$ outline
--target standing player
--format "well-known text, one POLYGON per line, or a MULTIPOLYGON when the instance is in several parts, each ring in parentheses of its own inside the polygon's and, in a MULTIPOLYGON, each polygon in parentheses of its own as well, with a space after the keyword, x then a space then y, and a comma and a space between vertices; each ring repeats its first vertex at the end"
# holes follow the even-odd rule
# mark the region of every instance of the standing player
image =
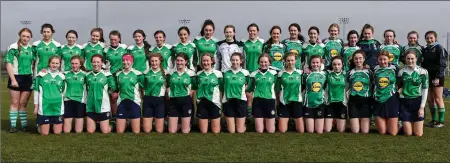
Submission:
MULTIPOLYGON (((418 41, 419 35, 416 31, 412 31, 408 33, 407 37, 408 41, 408 45, 407 45, 403 47, 403 51, 405 52, 408 50, 413 50, 416 52, 417 56, 417 65, 421 65, 423 61, 423 57, 422 52, 423 54, 424 47, 419 44, 418 41)), ((401 55, 401 62, 405 63, 406 61, 404 60, 406 55, 405 53, 402 57, 401 55)))
POLYGON ((370 107, 372 99, 372 79, 373 75, 371 70, 365 67, 365 54, 363 50, 358 50, 353 53, 350 62, 350 70, 347 74, 347 82, 349 86, 348 95, 349 93, 348 110, 348 115, 349 113, 351 131, 354 133, 359 133, 360 131, 363 133, 369 133, 370 121, 371 115, 372 117, 372 112, 370 107))
MULTIPOLYGON (((198 56, 197 54, 197 50, 196 45, 189 40, 190 32, 189 28, 185 26, 178 28, 178 34, 180 41, 180 42, 174 45, 173 44, 172 52, 172 56, 175 56, 175 54, 181 53, 181 52, 185 53, 188 57, 189 58, 189 62, 187 64, 189 69, 193 71, 195 71, 195 69, 197 66, 197 58, 193 58, 198 56)), ((176 58, 172 57, 172 60, 168 61, 172 63, 173 63, 175 59, 176 58)), ((174 69, 176 67, 173 67, 170 69, 174 69)), ((176 65, 174 64, 173 64, 171 65, 176 65)))
POLYGON ((444 74, 447 64, 446 57, 448 57, 448 53, 438 41, 437 43, 437 33, 434 31, 428 31, 425 35, 427 45, 424 50, 423 55, 423 60, 422 67, 428 71, 429 75, 429 84, 430 88, 429 93, 428 103, 430 107, 432 116, 432 121, 427 126, 439 128, 444 127, 444 123, 445 107, 442 96, 443 94, 443 88, 445 79, 444 74))
POLYGON ((70 133, 72 129, 72 122, 75 117, 75 132, 80 133, 83 131, 84 119, 86 116, 85 111, 86 113, 86 100, 87 96, 85 78, 86 80, 86 73, 81 68, 83 64, 82 57, 77 54, 70 59, 71 67, 68 71, 64 72, 66 84, 64 98, 64 128, 63 126, 64 133, 70 133))
POLYGON ((223 112, 226 119, 227 128, 228 132, 233 133, 245 133, 246 129, 245 123, 247 114, 247 98, 244 93, 249 79, 249 72, 241 67, 242 63, 244 59, 243 55, 239 53, 233 53, 231 56, 231 69, 223 73, 224 88, 223 89, 223 96, 222 100, 223 104, 223 112))
POLYGON ((146 39, 146 35, 143 30, 139 29, 133 32, 133 36, 135 43, 135 44, 128 47, 127 50, 128 53, 131 53, 134 59, 133 68, 138 71, 143 72, 144 72, 149 69, 149 64, 146 56, 151 46, 145 39, 146 39))
POLYGON ((347 40, 348 42, 346 46, 344 46, 344 48, 341 55, 342 55, 344 62, 344 71, 349 72, 350 70, 350 66, 353 54, 355 54, 353 53, 361 48, 356 45, 356 44, 358 41, 359 36, 357 31, 353 30, 352 30, 348 33, 347 38, 347 40))
MULTIPOLYGON (((197 62, 197 71, 201 70, 199 58, 200 60, 202 57, 205 53, 209 53, 216 59, 215 63, 220 63, 216 61, 218 60, 215 56, 217 51, 217 44, 218 40, 217 39, 213 37, 215 28, 215 26, 212 20, 208 19, 203 24, 200 32, 200 36, 196 37, 193 42, 197 48, 197 51, 196 56, 192 57, 195 59, 196 58, 195 62, 197 62)), ((213 69, 220 70, 220 64, 215 64, 213 69)))
POLYGON ((377 55, 379 54, 381 45, 378 41, 373 38, 374 30, 374 28, 369 24, 365 24, 362 29, 360 34, 361 34, 359 39, 356 45, 362 49, 366 55, 365 63, 369 65, 370 68, 373 68, 376 64, 377 66, 377 55))
POLYGON ((326 74, 325 72, 321 70, 321 65, 323 65, 322 60, 323 62, 322 56, 314 55, 310 57, 310 71, 311 72, 303 74, 303 87, 305 90, 305 94, 304 107, 305 105, 304 114, 306 126, 306 130, 309 134, 315 132, 320 134, 324 132, 324 128, 325 105, 327 97, 325 96, 326 74))
POLYGON ((405 135, 411 136, 414 131, 414 135, 418 136, 422 136, 423 132, 423 121, 425 117, 425 113, 424 109, 428 93, 428 72, 423 68, 417 65, 417 54, 415 50, 409 50, 405 52, 405 67, 400 70, 398 74, 399 82, 400 104, 401 116, 403 124, 403 128, 405 135))
POLYGON ((59 52, 61 44, 53 40, 53 35, 55 31, 52 25, 46 23, 41 26, 41 31, 40 31, 43 37, 42 40, 37 41, 33 43, 33 48, 36 56, 36 60, 35 75, 43 69, 47 67, 48 67, 48 61, 51 56, 59 54, 59 52))
POLYGON ((190 133, 191 116, 193 109, 193 101, 192 99, 195 92, 192 88, 195 84, 195 72, 186 68, 188 60, 188 56, 184 53, 179 53, 176 57, 176 67, 167 77, 168 86, 167 90, 170 100, 169 120, 169 133, 176 133, 178 129, 178 121, 181 117, 181 131, 184 133, 190 133))
POLYGON ((150 53, 159 53, 163 56, 164 60, 162 63, 164 69, 167 71, 172 67, 172 62, 169 62, 173 59, 171 58, 172 54, 172 50, 171 52, 172 46, 170 45, 165 43, 166 37, 165 33, 163 31, 159 30, 154 33, 154 36, 156 43, 157 44, 149 49, 150 53))
POLYGON ((142 88, 143 78, 142 73, 132 68, 134 59, 130 53, 127 53, 122 56, 123 67, 122 70, 116 73, 117 83, 117 87, 119 92, 117 116, 117 120, 116 129, 117 133, 123 133, 126 128, 126 120, 129 119, 131 120, 131 128, 133 133, 139 133, 141 125, 140 124, 140 119, 141 111, 140 107, 141 103, 141 98, 140 89, 142 88))
POLYGON ((59 55, 60 55, 62 59, 61 68, 61 72, 70 71, 71 67, 71 60, 73 56, 78 55, 82 55, 82 51, 83 47, 80 45, 75 43, 77 42, 78 36, 77 32, 74 30, 69 30, 66 34, 67 44, 61 46, 61 50, 59 51, 59 55))
POLYGON ((296 61, 298 54, 294 52, 287 52, 285 55, 285 69, 278 73, 278 76, 275 88, 279 97, 278 98, 280 102, 278 106, 278 116, 280 117, 278 123, 278 128, 279 132, 283 133, 287 131, 289 118, 293 118, 295 122, 295 127, 297 132, 304 133, 303 111, 303 107, 302 102, 303 102, 302 95, 301 83, 302 79, 302 70, 296 69, 296 61))
POLYGON ((290 24, 288 29, 290 34, 290 37, 282 41, 282 43, 286 45, 286 53, 288 52, 292 52, 296 53, 296 61, 295 68, 297 69, 301 69, 302 59, 304 59, 302 52, 303 42, 304 44, 305 40, 304 37, 299 33, 301 33, 301 29, 300 25, 296 23, 291 23, 293 24, 290 24))
POLYGON ((254 72, 250 75, 250 80, 248 85, 247 92, 253 92, 254 97, 252 107, 253 105, 253 116, 255 119, 255 126, 256 132, 260 133, 264 132, 264 128, 269 133, 275 133, 275 98, 276 98, 274 89, 277 78, 277 72, 269 68, 271 64, 271 57, 268 53, 263 53, 259 58, 259 62, 260 66, 258 70, 254 72))
POLYGON ((4 60, 9 79, 8 80, 8 86, 11 98, 9 117, 11 125, 9 131, 12 133, 17 131, 16 127, 17 125, 17 117, 19 116, 21 123, 21 127, 24 132, 27 128, 27 115, 26 108, 31 94, 33 77, 32 76, 33 72, 32 68, 34 65, 34 52, 31 47, 29 43, 30 39, 32 38, 32 34, 31 30, 27 28, 23 28, 18 32, 19 38, 17 42, 10 45, 5 55, 4 60))
POLYGON ((110 102, 109 95, 116 90, 116 84, 114 79, 110 72, 106 72, 102 70, 102 66, 104 63, 102 55, 96 54, 91 58, 93 70, 87 73, 86 77, 87 93, 88 91, 87 100, 87 105, 86 109, 87 115, 87 121, 86 128, 88 133, 94 133, 96 129, 96 122, 99 122, 100 126, 101 133, 108 133, 111 131, 111 127, 109 124, 110 114, 111 108, 109 102, 110 102))
POLYGON ((331 59, 330 69, 326 75, 326 91, 328 98, 328 104, 325 111, 325 127, 324 132, 331 132, 333 125, 333 120, 336 120, 336 127, 339 132, 344 132, 346 123, 347 113, 347 102, 348 100, 346 94, 347 89, 346 74, 343 70, 343 60, 341 56, 336 56, 331 59))
POLYGON ((386 132, 393 136, 397 135, 398 131, 399 104, 399 98, 398 98, 396 81, 397 67, 389 63, 389 52, 383 49, 378 56, 378 65, 374 67, 374 75, 373 79, 374 87, 374 102, 373 106, 376 126, 380 134, 386 134, 386 132))
POLYGON ((199 119, 199 124, 200 132, 204 134, 208 132, 208 120, 212 121, 211 122, 211 128, 212 132, 216 134, 219 133, 221 128, 220 123, 221 109, 220 111, 221 104, 220 100, 222 89, 223 83, 222 72, 213 69, 212 67, 214 64, 214 59, 208 52, 202 56, 201 61, 203 70, 197 72, 197 77, 196 81, 197 97, 198 104, 197 105, 197 116, 199 119))
POLYGON ((322 40, 322 43, 325 44, 325 52, 326 50, 325 57, 325 65, 326 67, 330 66, 332 58, 338 56, 343 52, 344 42, 342 39, 338 38, 340 31, 339 25, 335 23, 334 23, 330 25, 328 29, 329 34, 329 38, 322 40))
POLYGON ((142 116, 143 130, 146 134, 152 131, 153 118, 155 121, 155 128, 156 132, 161 133, 164 131, 164 126, 165 106, 164 97, 166 94, 166 72, 162 66, 162 62, 164 61, 163 57, 158 53, 149 54, 149 58, 151 69, 144 72, 144 81, 143 85, 144 89, 144 99, 142 111, 142 116))
POLYGON ((385 40, 383 44, 380 47, 381 50, 385 50, 389 52, 389 63, 395 66, 399 67, 399 62, 403 49, 403 48, 401 45, 395 44, 394 43, 396 35, 394 30, 390 29, 389 29, 384 32, 384 36, 385 40))
POLYGON ((60 67, 61 59, 59 56, 54 55, 49 58, 48 65, 49 70, 45 72, 39 72, 36 77, 34 83, 34 104, 35 106, 34 111, 34 115, 37 116, 37 124, 39 124, 39 131, 41 135, 48 135, 50 130, 50 125, 53 125, 53 133, 58 134, 62 133, 62 128, 64 109, 64 104, 63 100, 65 87, 65 77, 63 73, 59 71, 60 67))
POLYGON ((103 37, 103 30, 100 28, 93 28, 90 33, 91 37, 91 38, 90 42, 84 44, 83 47, 82 56, 84 56, 84 61, 85 59, 84 66, 86 69, 86 71, 90 71, 93 69, 92 64, 92 60, 91 62, 92 57, 96 54, 103 54, 105 46, 104 42, 105 42, 104 38, 103 37))
MULTIPOLYGON (((263 45, 263 49, 262 51, 269 54, 270 58, 269 58, 271 63, 270 68, 271 68, 278 71, 283 69, 283 65, 282 61, 284 54, 286 50, 286 45, 282 43, 280 39, 282 29, 278 26, 273 26, 270 31, 270 36, 271 36, 263 45)), ((261 67, 261 63, 259 63, 260 65, 261 67)))
POLYGON ((217 63, 217 64, 221 64, 220 67, 221 67, 221 71, 224 72, 230 69, 231 67, 231 54, 236 53, 243 53, 243 46, 244 46, 243 42, 239 41, 236 40, 235 35, 235 27, 232 25, 228 25, 224 27, 225 39, 217 43, 218 49, 216 57, 218 62, 217 63))
MULTIPOLYGON (((325 46, 323 43, 319 43, 319 36, 320 32, 318 28, 315 26, 313 26, 308 30, 309 40, 307 43, 303 44, 303 54, 305 58, 304 71, 305 73, 309 73, 311 71, 309 70, 310 64, 310 59, 313 55, 317 55, 321 58, 323 59, 325 54, 325 46)), ((322 70, 324 69, 324 66, 323 65, 319 68, 322 70)), ((324 60, 320 62, 324 65, 324 60)))

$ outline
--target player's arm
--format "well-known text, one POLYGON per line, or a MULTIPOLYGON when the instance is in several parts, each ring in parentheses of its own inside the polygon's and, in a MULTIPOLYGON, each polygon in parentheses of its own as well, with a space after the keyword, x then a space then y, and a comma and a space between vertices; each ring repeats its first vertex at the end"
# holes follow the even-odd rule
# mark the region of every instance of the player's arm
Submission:
POLYGON ((39 85, 41 77, 37 75, 35 79, 34 80, 34 87, 33 85, 34 93, 34 113, 33 113, 36 117, 39 109, 39 105, 40 89, 39 85))
POLYGON ((114 92, 118 90, 119 90, 119 88, 117 84, 116 85, 116 80, 114 78, 112 74, 108 76, 107 77, 107 82, 109 87, 112 92, 114 92))

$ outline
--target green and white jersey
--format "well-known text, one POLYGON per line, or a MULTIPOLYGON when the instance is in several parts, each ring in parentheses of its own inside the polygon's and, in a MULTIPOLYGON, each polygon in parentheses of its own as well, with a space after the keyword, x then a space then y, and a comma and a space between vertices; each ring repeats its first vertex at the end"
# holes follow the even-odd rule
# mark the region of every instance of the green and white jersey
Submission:
POLYGON ((275 44, 275 43, 271 45, 270 49, 268 49, 268 44, 263 45, 263 52, 267 52, 271 58, 272 62, 271 63, 271 68, 275 69, 276 70, 282 70, 284 69, 283 62, 283 58, 286 50, 286 45, 285 45, 280 42, 281 43, 275 44))
POLYGON ((255 98, 274 99, 276 98, 275 93, 275 86, 277 78, 277 72, 274 70, 268 69, 265 73, 261 72, 259 69, 250 74, 250 79, 247 92, 253 92, 253 97, 255 98))
POLYGON ((59 55, 60 55, 62 59, 61 66, 62 72, 71 70, 71 58, 76 55, 79 55, 83 58, 85 57, 80 55, 82 55, 83 55, 82 52, 83 47, 81 45, 77 44, 70 46, 66 44, 61 46, 61 50, 59 51, 59 55))
POLYGON ((317 55, 322 57, 320 58, 324 58, 325 52, 325 45, 321 43, 319 44, 317 43, 313 45, 309 42, 305 42, 307 43, 303 44, 303 55, 304 55, 306 59, 305 59, 306 61, 304 65, 308 67, 310 63, 310 57, 314 55, 317 55))
POLYGON ((264 40, 259 38, 258 38, 253 41, 249 39, 245 39, 241 41, 244 43, 244 55, 246 59, 245 64, 246 62, 246 66, 245 68, 250 72, 256 71, 257 70, 259 66, 258 61, 259 56, 262 54, 262 47, 264 43, 264 40))
POLYGON ((403 52, 405 52, 409 50, 412 50, 416 52, 417 54, 417 62, 416 64, 420 66, 423 60, 423 56, 422 54, 424 49, 425 48, 417 44, 415 45, 407 45, 403 47, 403 52))
POLYGON ((235 70, 231 69, 223 73, 224 83, 223 85, 224 89, 223 88, 224 95, 222 101, 224 103, 228 101, 230 99, 238 99, 242 100, 247 101, 246 95, 245 90, 246 92, 246 86, 248 85, 249 81, 249 73, 247 70, 243 69, 235 70))
POLYGON ((351 71, 350 70, 350 63, 352 59, 354 52, 357 52, 355 51, 360 50, 360 47, 359 47, 355 45, 356 46, 345 46, 343 50, 342 56, 344 61, 344 70, 347 72, 351 71))
POLYGON ((276 88, 275 88, 277 92, 280 92, 280 97, 279 99, 281 103, 285 105, 290 103, 291 102, 302 102, 302 80, 302 70, 295 70, 291 72, 288 72, 284 70, 278 73, 278 78, 276 84, 276 88))
MULTIPOLYGON (((196 47, 198 52, 196 54, 199 56, 194 56, 194 58, 197 58, 197 65, 198 65, 202 64, 200 62, 202 57, 205 53, 209 53, 217 59, 215 56, 217 52, 217 42, 220 41, 213 37, 209 39, 204 38, 206 37, 201 36, 197 36, 194 40, 193 43, 194 43, 196 47)), ((214 69, 218 70, 217 69, 219 64, 215 64, 214 69)), ((220 62, 215 62, 218 63, 220 62)))
POLYGON ((296 41, 290 40, 289 38, 282 41, 282 43, 286 45, 286 53, 289 52, 293 52, 297 54, 296 59, 296 63, 295 65, 296 69, 301 69, 303 50, 303 42, 299 40, 294 40, 296 41))
POLYGON ((400 98, 416 98, 420 96, 424 95, 424 93, 428 91, 429 86, 428 77, 428 71, 420 66, 416 66, 413 68, 406 66, 399 71, 398 76, 399 84, 402 88, 401 95, 400 93, 400 98))
POLYGON ((358 70, 356 69, 352 69, 347 75, 347 82, 349 85, 349 95, 353 96, 368 97, 372 96, 372 80, 373 74, 371 70, 367 69, 358 70))
POLYGON ((144 95, 146 96, 161 97, 165 96, 166 88, 166 84, 165 79, 166 73, 162 73, 164 72, 159 69, 156 71, 152 70, 154 69, 150 69, 144 72, 144 85, 143 83, 144 91, 144 95))
MULTIPOLYGON (((185 44, 181 43, 176 43, 178 44, 173 45, 172 50, 172 59, 168 61, 174 63, 175 59, 176 54, 183 52, 184 53, 188 56, 189 60, 188 64, 187 62, 188 69, 193 70, 194 72, 195 68, 194 66, 198 65, 197 64, 197 58, 194 58, 194 56, 198 56, 196 54, 197 52, 196 44, 189 42, 185 44)), ((175 64, 173 64, 172 70, 173 69, 175 68, 175 64)))
POLYGON ((374 78, 373 76, 374 82, 374 96, 375 100, 381 103, 385 102, 388 99, 397 92, 396 79, 397 69, 394 65, 390 65, 387 67, 382 68, 378 65, 377 64, 374 68, 374 78))
POLYGON ((58 71, 51 74, 49 69, 47 72, 39 72, 36 77, 34 83, 34 104, 38 104, 39 107, 38 114, 44 116, 59 116, 64 114, 64 103, 63 99, 66 82, 65 84, 65 78, 64 74, 58 71))
POLYGON ((80 70, 81 71, 76 72, 72 71, 67 71, 64 73, 66 82, 67 83, 66 88, 64 92, 65 92, 65 101, 70 100, 72 100, 77 101, 82 103, 86 103, 87 94, 86 85, 86 72, 84 72, 80 70))
POLYGON ((343 43, 344 45, 344 41, 341 39, 333 39, 327 38, 322 41, 325 46, 325 62, 326 60, 325 66, 329 66, 331 63, 331 59, 336 56, 338 56, 342 54, 344 48, 343 43))
POLYGON ((383 43, 380 47, 381 50, 387 50, 389 53, 389 63, 395 65, 399 66, 399 60, 402 53, 403 48, 399 45, 395 44, 388 45, 384 44, 383 43))
POLYGON ((119 44, 118 47, 114 48, 110 46, 104 48, 104 57, 106 64, 106 69, 108 70, 113 74, 117 73, 122 67, 122 58, 123 54, 127 53, 127 46, 124 44, 119 44))
POLYGON ((339 72, 339 73, 332 71, 328 70, 328 71, 326 75, 326 82, 327 86, 326 87, 326 91, 328 99, 327 102, 329 103, 342 102, 345 106, 347 103, 346 90, 347 86, 346 79, 346 73, 344 72, 339 72))
POLYGON ((116 84, 114 79, 111 73, 101 70, 100 72, 96 72, 92 71, 88 72, 86 76, 86 82, 88 95, 87 98, 87 105, 86 112, 102 113, 109 112, 110 112, 111 108, 110 107, 110 102, 108 89, 115 90, 116 90, 116 84))
POLYGON ((93 55, 98 54, 103 55, 104 50, 105 46, 106 45, 102 42, 98 42, 95 44, 93 44, 89 42, 90 43, 85 43, 83 46, 82 56, 84 56, 84 67, 85 67, 87 71, 91 71, 93 69, 91 60, 93 55))
POLYGON ((141 72, 144 72, 150 68, 148 59, 147 59, 145 50, 144 45, 140 47, 135 44, 130 46, 127 49, 128 53, 131 53, 134 59, 133 66, 134 69, 141 72))
POLYGON ((182 97, 189 96, 190 92, 191 91, 193 86, 195 87, 196 85, 195 81, 195 76, 196 76, 194 71, 187 69, 186 68, 184 72, 179 72, 175 70, 170 72, 168 76, 167 75, 168 87, 170 88, 168 93, 170 98, 177 97, 182 97))
POLYGON ((43 69, 48 67, 48 62, 50 57, 54 55, 58 55, 59 53, 60 48, 61 44, 53 40, 47 43, 41 40, 37 41, 32 44, 36 57, 36 64, 35 75, 43 69))
POLYGON ((172 57, 172 50, 171 52, 172 46, 168 44, 165 44, 165 43, 160 47, 159 47, 156 45, 154 46, 149 49, 150 53, 160 53, 164 59, 165 60, 161 63, 164 69, 167 71, 171 68, 172 64, 171 59, 172 61, 171 55, 172 57))
POLYGON ((211 71, 207 72, 204 70, 197 72, 197 82, 196 80, 197 88, 197 100, 198 102, 203 98, 208 100, 215 104, 216 106, 220 108, 221 104, 220 99, 223 82, 222 72, 217 70, 209 70, 211 71))
POLYGON ((325 91, 326 81, 326 73, 323 71, 313 71, 308 74, 303 74, 303 81, 305 89, 304 106, 308 107, 309 108, 315 108, 321 105, 326 103, 327 99, 325 91))
POLYGON ((117 87, 119 92, 118 103, 116 104, 120 104, 120 102, 126 99, 132 100, 133 101, 138 105, 140 106, 142 101, 140 91, 140 87, 141 89, 143 87, 143 83, 144 77, 142 73, 134 69, 132 69, 128 72, 124 72, 126 71, 122 70, 116 73, 117 83, 117 87))
POLYGON ((16 42, 8 47, 8 51, 6 53, 4 57, 4 62, 12 64, 13 70, 13 74, 16 75, 30 75, 33 73, 32 70, 33 60, 34 62, 35 56, 32 48, 30 45, 24 46, 20 45, 20 54, 19 51, 19 46, 16 42))

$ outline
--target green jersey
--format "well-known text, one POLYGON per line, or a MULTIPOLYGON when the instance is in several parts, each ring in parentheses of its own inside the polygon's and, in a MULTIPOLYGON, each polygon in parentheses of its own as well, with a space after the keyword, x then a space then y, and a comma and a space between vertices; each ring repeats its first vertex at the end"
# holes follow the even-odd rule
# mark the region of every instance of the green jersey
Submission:
POLYGON ((171 68, 172 64, 171 59, 172 61, 171 55, 172 57, 172 50, 171 52, 172 46, 168 44, 166 44, 165 43, 160 47, 159 48, 156 44, 154 47, 152 47, 149 49, 150 53, 160 53, 164 59, 165 60, 161 63, 164 69, 167 71, 171 68))
POLYGON ((144 72, 144 85, 143 83, 144 91, 144 95, 146 96, 161 97, 165 96, 166 86, 166 82, 165 84, 166 77, 165 79, 166 74, 160 69, 157 71, 152 70, 154 69, 150 69, 144 72))
POLYGON ((360 70, 352 69, 347 75, 347 82, 349 85, 349 94, 352 96, 368 97, 372 96, 372 80, 373 74, 371 70, 367 69, 360 70))
POLYGON ((375 88, 374 91, 374 96, 375 100, 381 103, 385 102, 387 100, 393 95, 397 92, 396 83, 396 79, 397 69, 394 65, 390 65, 387 67, 382 68, 378 65, 374 67, 374 75, 373 80, 375 88))
POLYGON ((322 59, 324 56, 326 51, 325 50, 325 45, 321 43, 319 44, 317 43, 313 45, 309 42, 308 42, 304 44, 303 45, 303 55, 304 55, 306 59, 305 66, 307 66, 307 68, 310 64, 310 57, 314 55, 317 55, 321 57, 322 59))
POLYGON ((250 80, 248 86, 248 92, 253 92, 253 94, 254 98, 275 99, 275 86, 277 78, 277 72, 274 70, 268 69, 265 73, 261 72, 259 69, 250 74, 250 80))
POLYGON ((63 93, 66 84, 64 80, 65 80, 65 75, 60 72, 50 73, 50 70, 47 70, 47 72, 39 72, 35 79, 34 84, 34 92, 35 90, 34 99, 34 104, 38 104, 39 107, 38 114, 44 116, 59 116, 64 114, 64 103, 63 99, 64 93, 63 93))
POLYGON ((259 56, 262 54, 262 48, 264 41, 264 40, 259 38, 253 41, 251 40, 247 40, 245 39, 241 41, 244 43, 244 55, 246 59, 246 69, 250 72, 256 71, 257 70, 259 66, 258 61, 259 56))
POLYGON ((96 72, 92 71, 88 72, 86 76, 86 82, 88 95, 87 96, 87 101, 86 112, 102 113, 109 112, 110 112, 111 108, 110 107, 110 102, 108 89, 115 91, 116 89, 116 84, 114 79, 110 72, 99 71, 101 72, 96 72))
POLYGON ((302 92, 301 88, 302 76, 302 70, 295 70, 291 72, 288 72, 284 70, 278 73, 278 78, 276 84, 276 88, 275 88, 277 92, 280 92, 280 97, 279 99, 281 103, 285 105, 291 102, 302 102, 302 92))
POLYGON ((429 86, 428 77, 428 71, 425 69, 419 66, 415 66, 414 68, 406 67, 403 68, 399 71, 398 76, 398 80, 399 84, 402 88, 401 95, 400 93, 400 98, 416 98, 425 94, 423 93, 428 91, 429 86))
POLYGON ((50 57, 54 55, 58 55, 59 53, 60 48, 61 44, 53 40, 47 43, 41 40, 37 41, 32 44, 36 57, 36 74, 42 70, 43 69, 48 67, 48 62, 50 57))
POLYGON ((263 52, 267 52, 271 58, 272 62, 271 63, 271 68, 275 69, 276 70, 282 70, 284 69, 283 64, 283 58, 286 50, 286 45, 285 45, 281 43, 277 44, 272 44, 270 48, 270 50, 268 44, 264 44, 263 47, 263 52))
POLYGON ((296 55, 296 63, 295 65, 296 69, 301 69, 301 65, 303 57, 302 56, 303 46, 303 42, 299 40, 295 40, 295 41, 288 39, 286 39, 281 42, 286 45, 286 52, 294 52, 296 55))
POLYGON ((403 49, 400 45, 394 44, 390 45, 382 44, 380 47, 381 50, 385 50, 389 52, 389 63, 395 65, 399 66, 399 59, 402 53, 403 49))
POLYGON ((61 50, 59 51, 59 55, 60 55, 62 59, 61 66, 62 72, 71 70, 71 58, 76 55, 79 55, 83 58, 85 57, 80 55, 83 55, 82 54, 82 50, 83 48, 82 46, 77 44, 70 46, 66 44, 61 46, 61 50))
POLYGON ((417 54, 417 65, 421 65, 421 64, 423 61, 423 57, 422 53, 424 49, 425 48, 420 45, 416 44, 417 45, 407 45, 403 47, 403 52, 405 52, 409 50, 412 50, 416 52, 417 54))
POLYGON ((206 99, 210 101, 220 108, 221 106, 220 98, 221 94, 221 90, 223 90, 222 85, 223 87, 223 81, 222 72, 221 72, 217 70, 212 70, 209 72, 202 70, 197 73, 197 82, 196 80, 197 88, 197 99, 199 102, 201 98, 206 99))
POLYGON ((122 68, 122 58, 123 54, 127 53, 127 48, 125 44, 119 44, 118 47, 114 48, 110 46, 105 48, 104 49, 104 57, 106 64, 106 69, 110 69, 108 70, 112 73, 110 74, 114 74, 122 68))
POLYGON ((116 73, 118 92, 119 90, 118 105, 122 101, 126 99, 134 101, 136 104, 140 106, 142 100, 141 99, 140 88, 144 87, 143 86, 143 82, 144 78, 142 73, 136 70, 132 69, 128 72, 126 72, 123 70, 116 73))
POLYGON ((85 67, 87 71, 91 71, 93 69, 91 60, 93 55, 98 54, 102 55, 105 47, 105 44, 102 42, 98 42, 95 44, 89 43, 85 43, 83 46, 82 56, 84 56, 84 67, 85 67))
MULTIPOLYGON (((185 44, 181 43, 178 43, 172 46, 172 56, 177 56, 175 55, 182 52, 184 53, 188 56, 189 60, 188 64, 187 62, 188 69, 193 70, 195 70, 195 66, 197 65, 197 58, 194 58, 195 55, 196 57, 197 50, 196 45, 193 43, 189 42, 185 44)), ((174 62, 175 58, 172 58, 173 61, 169 61, 171 62, 174 62)))
POLYGON ((80 70, 81 71, 76 72, 72 71, 66 71, 64 75, 65 75, 66 84, 65 95, 65 100, 72 100, 77 101, 82 103, 86 103, 87 94, 86 87, 86 83, 85 81, 86 77, 86 73, 80 70))
POLYGON ((358 50, 360 50, 360 47, 359 47, 355 45, 356 46, 345 46, 343 50, 342 56, 344 61, 344 69, 346 72, 350 71, 350 63, 352 60, 353 54, 358 50))
POLYGON ((326 99, 327 99, 324 88, 326 85, 326 73, 323 71, 319 71, 313 72, 313 71, 308 74, 304 74, 303 77, 303 81, 306 92, 305 91, 305 96, 304 105, 309 108, 315 108, 321 105, 326 103, 326 99))
POLYGON ((329 66, 331 64, 331 60, 333 57, 341 55, 343 51, 344 47, 343 48, 344 41, 341 39, 333 39, 327 38, 322 41, 325 46, 325 66, 329 66))
MULTIPOLYGON (((202 56, 206 53, 210 53, 213 57, 216 55, 217 51, 217 44, 218 40, 215 38, 206 39, 205 37, 201 36, 197 36, 194 40, 193 42, 197 48, 198 53, 194 53, 198 55, 199 56, 194 56, 194 58, 197 58, 197 65, 198 65, 202 64, 200 63, 202 56)), ((215 64, 214 69, 218 69, 219 64, 216 62, 218 64, 215 64)))
POLYGON ((346 76, 345 72, 341 72, 337 73, 333 71, 328 71, 326 75, 326 85, 327 83, 326 90, 328 98, 328 103, 342 102, 345 106, 347 104, 346 89, 347 85, 346 84, 346 76))
POLYGON ((133 64, 133 68, 137 70, 138 71, 143 72, 149 69, 149 62, 147 59, 145 50, 144 46, 138 47, 140 46, 134 45, 132 45, 127 48, 127 52, 132 54, 131 55, 133 56, 134 60, 133 64))
POLYGON ((189 96, 190 92, 191 91, 193 86, 195 87, 195 74, 196 73, 191 70, 187 69, 186 68, 184 72, 179 72, 175 70, 170 72, 168 76, 167 77, 168 81, 169 93, 169 97, 173 98, 174 97, 182 97, 189 96))
POLYGON ((246 86, 248 85, 249 79, 249 73, 247 70, 243 69, 235 70, 231 69, 223 73, 224 81, 223 87, 224 91, 223 90, 224 94, 222 101, 224 103, 233 98, 242 100, 247 101, 246 95, 245 92, 246 86))
POLYGON ((33 60, 34 62, 35 56, 32 47, 28 45, 24 46, 20 45, 20 54, 19 51, 19 47, 17 43, 14 43, 8 47, 8 51, 6 53, 4 57, 4 62, 12 64, 13 70, 13 74, 16 75, 30 75, 33 73, 32 70, 33 60))

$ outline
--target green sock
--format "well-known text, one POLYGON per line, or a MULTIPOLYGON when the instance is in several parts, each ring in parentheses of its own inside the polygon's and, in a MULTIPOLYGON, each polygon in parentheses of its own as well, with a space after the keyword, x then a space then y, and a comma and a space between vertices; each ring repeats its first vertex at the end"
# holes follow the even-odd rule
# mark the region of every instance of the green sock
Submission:
POLYGON ((251 116, 252 114, 252 107, 250 106, 248 106, 247 110, 248 108, 248 116, 251 116))
POLYGON ((430 111, 432 118, 433 121, 437 121, 437 107, 435 106, 430 106, 430 111))
POLYGON ((19 111, 19 116, 21 124, 21 125, 22 128, 26 128, 28 126, 27 121, 27 112, 25 111, 19 111))
POLYGON ((445 108, 440 108, 439 111, 438 115, 439 119, 439 122, 443 123, 444 122, 445 108))
POLYGON ((10 111, 10 115, 9 113, 10 117, 11 127, 14 128, 16 127, 17 121, 18 111, 10 111))

